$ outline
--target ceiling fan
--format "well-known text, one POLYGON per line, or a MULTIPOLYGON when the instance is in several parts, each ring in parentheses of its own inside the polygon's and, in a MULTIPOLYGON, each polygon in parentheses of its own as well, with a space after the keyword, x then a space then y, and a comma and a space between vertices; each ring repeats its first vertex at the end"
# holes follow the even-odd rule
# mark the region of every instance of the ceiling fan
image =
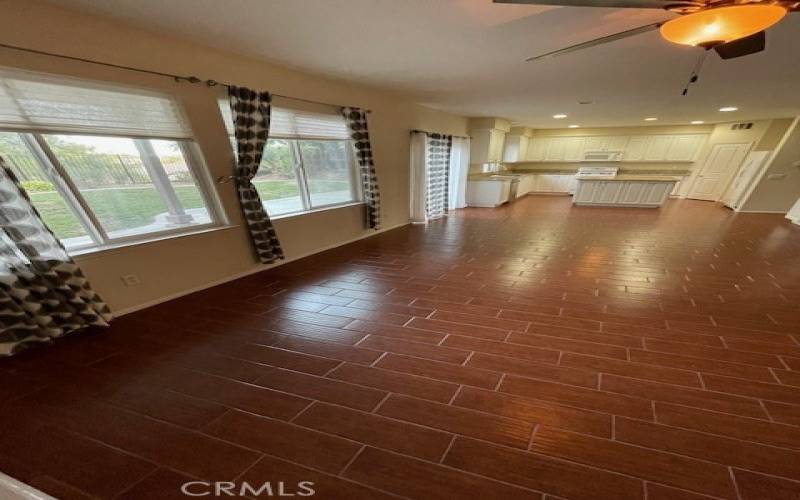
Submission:
POLYGON ((780 21, 787 13, 800 11, 800 0, 764 0, 760 1, 736 0, 492 0, 496 3, 588 7, 660 9, 675 13, 680 15, 668 20, 641 26, 525 59, 531 61, 556 56, 611 42, 658 29, 665 40, 680 44, 701 47, 707 50, 714 49, 721 58, 730 59, 763 51, 766 44, 765 29, 780 21))

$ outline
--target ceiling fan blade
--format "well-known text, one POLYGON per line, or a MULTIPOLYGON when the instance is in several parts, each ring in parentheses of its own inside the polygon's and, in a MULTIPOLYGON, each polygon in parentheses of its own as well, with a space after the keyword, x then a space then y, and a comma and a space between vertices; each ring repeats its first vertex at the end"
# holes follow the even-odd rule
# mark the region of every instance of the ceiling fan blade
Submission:
POLYGON ((581 43, 526 59, 526 62, 528 62, 550 57, 559 56, 568 53, 608 43, 658 29, 664 22, 659 22, 641 26, 581 43))
POLYGON ((558 6, 583 7, 625 8, 658 9, 664 9, 666 6, 684 2, 679 2, 664 0, 493 0, 494 3, 509 4, 549 5, 558 6))
POLYGON ((764 50, 766 45, 766 36, 764 30, 752 35, 720 45, 715 46, 714 49, 722 59, 730 59, 744 56, 759 52, 764 50))

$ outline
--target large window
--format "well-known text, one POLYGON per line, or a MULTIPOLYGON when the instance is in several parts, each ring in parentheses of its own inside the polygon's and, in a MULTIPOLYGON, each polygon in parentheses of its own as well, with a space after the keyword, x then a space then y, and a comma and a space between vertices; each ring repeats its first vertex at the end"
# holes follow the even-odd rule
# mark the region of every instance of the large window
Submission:
MULTIPOLYGON (((272 106, 269 139, 257 175, 252 181, 270 215, 282 215, 299 213, 315 209, 352 203, 360 200, 360 190, 356 175, 353 147, 343 117, 336 112, 324 113, 293 110, 272 106)), ((225 102, 220 105, 230 129, 230 112, 225 102)))
POLYGON ((18 178, 47 225, 70 251, 98 248, 210 227, 218 222, 219 218, 205 178, 198 169, 199 157, 188 126, 177 105, 168 97, 154 93, 107 87, 69 79, 54 79, 42 75, 0 69, 0 154, 18 178))

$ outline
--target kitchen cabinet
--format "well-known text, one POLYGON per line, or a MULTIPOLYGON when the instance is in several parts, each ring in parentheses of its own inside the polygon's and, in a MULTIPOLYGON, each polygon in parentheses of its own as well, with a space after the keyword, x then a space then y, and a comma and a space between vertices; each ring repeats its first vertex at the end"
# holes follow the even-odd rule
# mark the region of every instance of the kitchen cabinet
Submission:
POLYGON ((503 162, 517 162, 526 161, 527 159, 529 144, 529 137, 522 135, 506 135, 505 138, 503 152, 503 162))
POLYGON ((527 155, 527 160, 537 162, 545 160, 546 155, 549 142, 549 138, 531 138, 529 141, 527 155))
POLYGON ((497 163, 503 160, 503 150, 505 135, 504 131, 497 129, 482 129, 471 132, 470 164, 497 163))
POLYGON ((676 183, 676 179, 672 178, 645 178, 637 179, 633 177, 617 177, 609 179, 578 179, 577 189, 573 201, 577 205, 615 206, 626 207, 635 207, 656 208, 661 206, 668 198, 676 183))
POLYGON ((548 161, 564 161, 565 152, 567 143, 567 138, 558 137, 549 139, 549 142, 545 159, 548 161))
POLYGON ((685 135, 681 136, 674 136, 666 154, 666 161, 694 161, 698 152, 704 141, 704 137, 697 135, 685 135))
POLYGON ((533 174, 525 174, 520 177, 520 181, 518 189, 517 196, 518 197, 524 196, 531 192, 535 191, 536 181, 538 176, 533 174))
POLYGON ((629 138, 623 156, 623 161, 643 161, 646 149, 649 143, 649 136, 634 136, 629 138))
POLYGON ((624 151, 629 141, 629 137, 625 136, 614 136, 608 138, 608 140, 605 151, 624 151))
POLYGON ((583 155, 585 148, 585 138, 581 137, 571 137, 565 139, 564 155, 563 159, 567 162, 578 162, 583 160, 583 155))
POLYGON ((643 159, 646 161, 658 161, 665 160, 667 156, 667 153, 675 137, 668 135, 664 135, 662 136, 652 136, 648 142, 643 159))
POLYGON ((511 179, 502 180, 494 179, 492 180, 474 180, 468 181, 466 197, 467 205, 471 207, 495 207, 503 204, 509 201, 511 186, 511 179))
POLYGON ((574 174, 536 174, 532 183, 532 187, 531 192, 542 193, 560 193, 562 194, 574 192, 575 178, 574 174))
POLYGON ((607 151, 623 151, 622 162, 694 162, 707 138, 707 134, 664 134, 658 135, 568 137, 532 137, 524 144, 523 138, 515 139, 506 149, 504 160, 508 162, 526 161, 531 162, 582 162, 586 152, 607 151))

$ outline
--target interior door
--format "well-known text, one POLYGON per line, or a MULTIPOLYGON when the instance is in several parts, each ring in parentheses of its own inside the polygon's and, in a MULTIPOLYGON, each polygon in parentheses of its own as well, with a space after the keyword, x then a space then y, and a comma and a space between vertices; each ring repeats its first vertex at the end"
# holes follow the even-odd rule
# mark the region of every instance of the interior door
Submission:
POLYGON ((712 201, 718 201, 729 183, 732 177, 737 172, 751 144, 742 143, 740 144, 718 144, 713 146, 705 163, 698 174, 688 196, 688 198, 712 201))
POLYGON ((741 201, 742 196, 767 159, 771 151, 756 151, 750 153, 744 161, 738 173, 731 184, 730 188, 725 192, 722 198, 722 202, 727 206, 734 209, 738 208, 741 201))

